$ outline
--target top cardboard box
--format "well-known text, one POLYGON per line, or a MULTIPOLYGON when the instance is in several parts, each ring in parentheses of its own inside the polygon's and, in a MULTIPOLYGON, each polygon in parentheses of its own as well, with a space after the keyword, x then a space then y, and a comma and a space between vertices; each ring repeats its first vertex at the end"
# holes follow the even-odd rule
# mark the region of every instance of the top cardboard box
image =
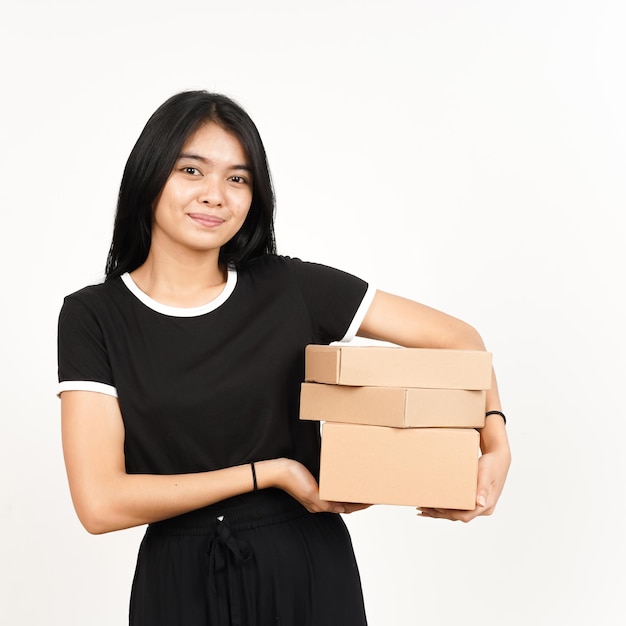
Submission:
POLYGON ((369 346, 343 346, 307 345, 305 356, 305 381, 310 382, 358 386, 410 387, 440 389, 486 390, 491 386, 492 353, 482 351, 369 346))

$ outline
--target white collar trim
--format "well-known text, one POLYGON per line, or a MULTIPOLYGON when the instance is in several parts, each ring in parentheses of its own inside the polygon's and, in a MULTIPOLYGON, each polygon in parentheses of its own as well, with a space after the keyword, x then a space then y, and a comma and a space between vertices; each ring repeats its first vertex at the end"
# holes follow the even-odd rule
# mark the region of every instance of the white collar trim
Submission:
POLYGON ((155 311, 164 315, 175 317, 196 317, 213 311, 222 305, 230 296, 234 290, 237 282, 237 271, 233 268, 229 268, 227 274, 227 279, 225 287, 219 295, 211 301, 203 305, 196 307, 176 307, 163 304, 153 299, 140 289, 136 284, 128 272, 121 276, 122 281, 132 294, 146 306, 155 311))

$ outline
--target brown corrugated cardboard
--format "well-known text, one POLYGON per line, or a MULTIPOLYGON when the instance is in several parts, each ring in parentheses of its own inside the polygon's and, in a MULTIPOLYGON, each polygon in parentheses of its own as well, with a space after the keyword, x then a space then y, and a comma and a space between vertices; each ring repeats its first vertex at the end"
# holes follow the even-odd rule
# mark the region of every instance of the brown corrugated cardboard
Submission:
POLYGON ((431 389, 387 387, 364 387, 311 383, 303 383, 301 387, 300 419, 378 425, 403 428, 412 427, 436 427, 479 428, 484 426, 485 414, 485 390, 431 389))
POLYGON ((309 382, 359 386, 383 386, 475 390, 485 390, 490 388, 492 355, 488 352, 465 350, 426 349, 373 346, 340 346, 308 345, 306 349, 305 372, 305 380, 309 382))
POLYGON ((320 481, 320 497, 326 500, 378 504, 390 504, 471 510, 475 508, 479 443, 479 433, 473 429, 423 428, 403 429, 327 422, 323 424, 320 481))

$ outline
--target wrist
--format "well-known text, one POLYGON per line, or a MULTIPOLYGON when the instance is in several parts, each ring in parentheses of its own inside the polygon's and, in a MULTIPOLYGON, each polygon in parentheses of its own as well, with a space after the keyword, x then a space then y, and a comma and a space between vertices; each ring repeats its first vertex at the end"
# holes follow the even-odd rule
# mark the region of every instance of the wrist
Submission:
POLYGON ((250 463, 252 476, 253 484, 253 491, 257 491, 258 489, 257 477, 255 465, 255 461, 250 463))
POLYGON ((269 488, 283 488, 283 479, 286 471, 286 464, 289 459, 280 458, 276 459, 266 460, 254 463, 258 490, 269 488))
POLYGON ((486 418, 484 427, 480 429, 480 445, 482 453, 500 452, 510 455, 510 451, 506 427, 502 418, 498 415, 493 415, 486 418))
POLYGON ((506 426, 507 420, 505 415, 502 411, 498 410, 490 410, 486 412, 485 417, 486 419, 491 416, 497 416, 501 419, 502 419, 506 426))

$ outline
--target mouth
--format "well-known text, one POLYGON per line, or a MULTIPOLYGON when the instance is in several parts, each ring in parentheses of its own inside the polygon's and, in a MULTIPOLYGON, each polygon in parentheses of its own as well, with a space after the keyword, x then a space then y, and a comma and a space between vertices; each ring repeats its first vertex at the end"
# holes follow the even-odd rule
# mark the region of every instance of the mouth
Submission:
POLYGON ((195 223, 207 228, 215 227, 221 225, 225 220, 214 215, 210 215, 202 213, 190 213, 186 215, 188 215, 195 223))

